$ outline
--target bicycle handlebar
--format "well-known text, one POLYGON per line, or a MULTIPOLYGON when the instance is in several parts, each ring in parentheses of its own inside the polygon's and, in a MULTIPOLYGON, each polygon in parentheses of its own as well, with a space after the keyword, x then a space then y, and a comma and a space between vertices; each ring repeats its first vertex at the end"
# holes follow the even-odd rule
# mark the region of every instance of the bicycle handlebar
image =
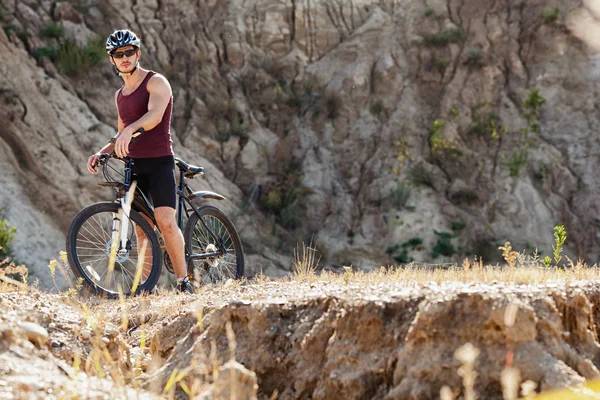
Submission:
MULTIPOLYGON (((136 130, 132 136, 130 143, 131 144, 133 144, 138 136, 145 132, 144 128, 138 128, 140 129, 136 130)), ((110 139, 110 143, 115 144, 116 142, 116 137, 114 137, 110 139)))
MULTIPOLYGON (((102 153, 98 159, 97 159, 95 164, 94 167, 100 166, 104 164, 111 158, 119 158, 115 156, 115 152, 114 151, 111 153, 102 153)), ((133 144, 138 136, 145 132, 144 128, 139 128, 139 129, 135 131, 129 144, 133 144)), ((116 137, 114 137, 110 139, 110 144, 115 144, 116 142, 116 137)))

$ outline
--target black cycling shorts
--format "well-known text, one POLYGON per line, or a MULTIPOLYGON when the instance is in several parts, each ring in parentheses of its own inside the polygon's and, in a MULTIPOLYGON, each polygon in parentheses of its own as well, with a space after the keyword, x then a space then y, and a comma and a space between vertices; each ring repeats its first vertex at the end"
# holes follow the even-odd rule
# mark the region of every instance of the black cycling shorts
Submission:
POLYGON ((165 156, 153 158, 135 158, 132 166, 133 180, 137 181, 137 186, 151 202, 154 208, 166 206, 176 209, 176 183, 174 173, 174 156, 165 156))

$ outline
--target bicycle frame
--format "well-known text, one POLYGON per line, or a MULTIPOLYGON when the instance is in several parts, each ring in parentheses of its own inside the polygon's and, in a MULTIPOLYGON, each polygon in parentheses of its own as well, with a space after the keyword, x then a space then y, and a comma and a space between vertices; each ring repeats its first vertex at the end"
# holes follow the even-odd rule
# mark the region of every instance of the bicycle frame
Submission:
MULTIPOLYGON (((218 237, 207 225, 200 213, 198 208, 191 200, 198 198, 210 198, 220 200, 224 200, 225 196, 209 191, 201 191, 193 192, 189 186, 185 181, 185 172, 181 167, 179 172, 180 178, 176 193, 178 198, 177 207, 177 225, 183 231, 183 212, 185 211, 187 217, 189 218, 191 210, 195 213, 205 228, 210 234, 218 245, 218 250, 210 253, 194 254, 186 254, 186 262, 197 259, 201 259, 223 255, 227 252, 222 239, 218 237), (185 203, 190 206, 188 208, 185 203)), ((127 243, 129 223, 129 217, 131 208, 149 218, 158 229, 153 208, 148 200, 141 191, 136 191, 132 194, 130 190, 132 186, 132 172, 133 160, 127 157, 121 161, 125 162, 123 187, 117 196, 117 200, 121 205, 123 211, 121 219, 121 228, 119 238, 119 250, 127 249, 127 243)), ((113 222, 113 244, 118 230, 118 217, 113 222)))

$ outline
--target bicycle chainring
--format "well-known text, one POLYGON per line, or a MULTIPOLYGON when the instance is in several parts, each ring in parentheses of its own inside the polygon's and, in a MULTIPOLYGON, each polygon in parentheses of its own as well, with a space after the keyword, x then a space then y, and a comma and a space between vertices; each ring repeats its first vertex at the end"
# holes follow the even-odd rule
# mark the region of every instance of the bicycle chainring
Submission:
POLYGON ((164 264, 165 266, 168 271, 173 274, 175 273, 174 270, 172 263, 168 254, 166 250, 164 252, 164 258, 163 256, 164 264))

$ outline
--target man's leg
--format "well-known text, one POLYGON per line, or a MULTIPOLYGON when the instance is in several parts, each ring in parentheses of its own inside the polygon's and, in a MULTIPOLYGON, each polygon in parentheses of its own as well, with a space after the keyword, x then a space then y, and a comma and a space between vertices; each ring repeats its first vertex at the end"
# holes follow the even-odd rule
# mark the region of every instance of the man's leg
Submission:
POLYGON ((175 274, 177 278, 184 278, 187 274, 187 270, 185 256, 185 248, 183 234, 177 225, 175 217, 176 211, 174 208, 164 206, 155 208, 155 217, 159 228, 164 239, 165 245, 174 269, 175 274))

